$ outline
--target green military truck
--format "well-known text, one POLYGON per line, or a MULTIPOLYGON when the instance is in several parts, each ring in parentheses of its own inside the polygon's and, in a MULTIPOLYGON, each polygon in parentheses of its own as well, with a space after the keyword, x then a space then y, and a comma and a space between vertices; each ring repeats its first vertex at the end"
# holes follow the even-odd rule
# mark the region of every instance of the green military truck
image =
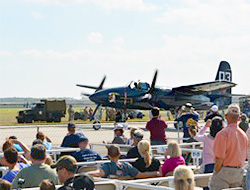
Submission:
POLYGON ((16 118, 18 123, 32 123, 33 121, 37 121, 56 122, 61 122, 61 118, 64 117, 65 117, 66 111, 66 104, 65 100, 60 99, 56 99, 50 100, 44 99, 39 103, 32 104, 32 107, 29 109, 19 111, 18 115, 16 118))

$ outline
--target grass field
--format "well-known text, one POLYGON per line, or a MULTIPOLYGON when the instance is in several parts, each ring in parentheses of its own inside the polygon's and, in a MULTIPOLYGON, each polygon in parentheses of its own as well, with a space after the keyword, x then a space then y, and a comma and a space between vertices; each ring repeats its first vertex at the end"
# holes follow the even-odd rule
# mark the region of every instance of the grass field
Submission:
MULTIPOLYGON (((26 123, 24 124, 18 124, 16 118, 17 115, 20 110, 24 110, 24 108, 0 108, 0 126, 4 126, 23 125, 27 125, 26 123)), ((145 116, 143 119, 135 119, 129 120, 127 121, 141 122, 148 121, 149 119, 149 111, 142 111, 145 116)), ((62 120, 61 124, 62 124, 68 123, 68 114, 66 114, 66 115, 62 120)), ((89 121, 76 120, 75 123, 80 123, 84 124, 89 123, 93 123, 89 121)), ((106 122, 105 120, 106 116, 106 112, 104 110, 103 113, 101 123, 106 122)), ((78 111, 78 112, 83 110, 83 107, 75 107, 73 108, 75 112, 78 111)), ((43 125, 49 124, 46 122, 38 122, 29 124, 28 125, 40 124, 43 125)), ((161 111, 161 114, 163 119, 167 119, 166 116, 166 111, 161 111)), ((57 123, 48 123, 51 124, 59 124, 57 123)), ((94 109, 94 108, 95 107, 91 108, 94 109)), ((170 118, 173 119, 173 117, 170 118)))

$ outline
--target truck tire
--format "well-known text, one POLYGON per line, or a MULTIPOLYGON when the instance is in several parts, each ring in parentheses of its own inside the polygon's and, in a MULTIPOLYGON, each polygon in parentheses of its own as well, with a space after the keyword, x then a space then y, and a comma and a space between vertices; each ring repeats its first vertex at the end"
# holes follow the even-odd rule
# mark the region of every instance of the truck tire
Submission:
POLYGON ((24 119, 18 118, 17 121, 19 123, 24 123, 24 119))
POLYGON ((58 116, 54 118, 54 122, 61 122, 61 118, 62 117, 58 116))
POLYGON ((26 123, 32 123, 33 120, 32 117, 26 117, 25 120, 26 123))
POLYGON ((94 121, 93 123, 93 127, 95 130, 99 130, 101 127, 101 123, 98 121, 94 121))

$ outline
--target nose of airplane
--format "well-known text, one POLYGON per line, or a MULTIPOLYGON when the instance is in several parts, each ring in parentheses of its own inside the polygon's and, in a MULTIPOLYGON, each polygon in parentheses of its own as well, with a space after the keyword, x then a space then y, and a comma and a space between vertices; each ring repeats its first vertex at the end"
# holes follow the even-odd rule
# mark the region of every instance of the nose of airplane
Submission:
POLYGON ((97 93, 95 93, 91 95, 90 94, 89 99, 92 101, 97 103, 100 101, 97 101, 101 98, 99 98, 99 94, 97 93))

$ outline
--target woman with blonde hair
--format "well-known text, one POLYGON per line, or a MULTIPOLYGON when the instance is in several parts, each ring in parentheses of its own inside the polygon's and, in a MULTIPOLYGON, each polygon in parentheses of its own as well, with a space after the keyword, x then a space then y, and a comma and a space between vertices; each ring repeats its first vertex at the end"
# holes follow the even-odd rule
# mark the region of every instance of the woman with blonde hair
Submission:
POLYGON ((136 168, 141 172, 152 171, 158 171, 160 166, 160 164, 159 160, 156 159, 150 155, 151 153, 151 147, 149 141, 145 140, 141 140, 138 144, 138 150, 141 156, 141 158, 138 158, 132 165, 136 168))
POLYGON ((182 152, 179 145, 176 141, 170 141, 168 145, 168 147, 165 152, 165 157, 166 159, 164 163, 160 169, 159 171, 162 177, 166 176, 172 175, 173 172, 175 168, 179 165, 186 165, 184 157, 182 156, 182 152))
POLYGON ((194 178, 194 174, 192 170, 187 166, 183 165, 181 165, 177 167, 176 168, 174 171, 174 178, 175 190, 193 190, 195 185, 194 178))

